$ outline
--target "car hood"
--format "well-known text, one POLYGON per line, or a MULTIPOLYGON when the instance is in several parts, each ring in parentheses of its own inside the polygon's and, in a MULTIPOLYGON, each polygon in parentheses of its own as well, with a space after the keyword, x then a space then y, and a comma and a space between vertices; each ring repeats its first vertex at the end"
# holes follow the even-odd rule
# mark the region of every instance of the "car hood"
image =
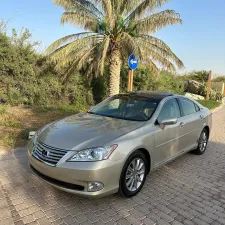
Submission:
POLYGON ((53 123, 42 131, 37 139, 45 144, 56 148, 70 150, 79 150, 92 147, 97 147, 102 146, 108 142, 118 137, 142 126, 146 122, 133 121, 118 119, 85 113, 75 115, 71 116, 53 123))

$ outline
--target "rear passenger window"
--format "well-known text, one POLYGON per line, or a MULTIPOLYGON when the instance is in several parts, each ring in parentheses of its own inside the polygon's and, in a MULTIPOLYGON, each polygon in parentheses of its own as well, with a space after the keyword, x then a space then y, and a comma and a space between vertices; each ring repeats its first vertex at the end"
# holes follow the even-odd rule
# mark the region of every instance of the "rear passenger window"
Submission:
POLYGON ((183 110, 184 116, 189 115, 195 113, 196 113, 196 108, 195 103, 190 100, 183 98, 179 98, 182 110, 183 110))

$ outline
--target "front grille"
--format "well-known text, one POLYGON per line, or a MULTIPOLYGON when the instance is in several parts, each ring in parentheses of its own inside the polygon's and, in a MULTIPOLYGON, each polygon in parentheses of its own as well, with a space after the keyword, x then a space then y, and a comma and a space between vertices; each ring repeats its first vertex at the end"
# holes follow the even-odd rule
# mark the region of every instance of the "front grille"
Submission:
POLYGON ((83 191, 84 190, 84 186, 73 184, 57 180, 47 176, 43 174, 38 171, 32 166, 30 164, 30 167, 36 175, 37 175, 44 180, 55 185, 68 189, 75 190, 83 191))
POLYGON ((56 165, 61 158, 69 151, 65 150, 64 150, 52 147, 45 144, 39 141, 34 147, 33 156, 44 162, 54 165, 56 165))

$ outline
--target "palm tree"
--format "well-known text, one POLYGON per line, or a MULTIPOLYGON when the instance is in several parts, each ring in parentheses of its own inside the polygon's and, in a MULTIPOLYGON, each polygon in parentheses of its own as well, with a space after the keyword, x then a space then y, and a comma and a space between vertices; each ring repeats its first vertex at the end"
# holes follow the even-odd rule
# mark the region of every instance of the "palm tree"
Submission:
POLYGON ((182 22, 179 14, 172 10, 167 10, 159 12, 156 10, 170 0, 53 0, 56 5, 63 7, 65 11, 61 18, 61 24, 69 23, 84 28, 84 32, 69 35, 58 40, 48 47, 46 52, 57 64, 57 68, 69 68, 65 74, 63 81, 65 84, 73 71, 82 68, 84 64, 88 64, 90 69, 94 70, 96 75, 103 75, 105 64, 109 63, 110 79, 110 96, 119 93, 120 79, 120 73, 121 65, 127 61, 128 56, 132 53, 136 55, 140 60, 144 64, 150 68, 157 75, 160 69, 166 69, 171 71, 175 71, 176 67, 183 68, 183 63, 162 40, 152 36, 155 32, 169 25, 173 25, 182 22))

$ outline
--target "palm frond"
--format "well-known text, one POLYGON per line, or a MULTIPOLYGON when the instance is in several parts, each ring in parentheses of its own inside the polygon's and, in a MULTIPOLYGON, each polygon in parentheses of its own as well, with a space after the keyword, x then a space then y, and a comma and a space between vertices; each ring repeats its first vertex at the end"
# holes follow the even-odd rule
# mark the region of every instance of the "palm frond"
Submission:
MULTIPOLYGON (((139 18, 140 18, 147 13, 148 14, 152 13, 156 8, 160 7, 167 2, 171 0, 144 0, 142 1, 138 1, 140 4, 128 15, 126 20, 135 20, 139 18)), ((129 11, 129 2, 125 8, 128 7, 128 13, 129 11)))
POLYGON ((151 45, 148 45, 141 49, 142 51, 142 53, 145 59, 151 59, 152 62, 156 62, 161 68, 166 69, 173 72, 177 69, 176 68, 170 60, 172 60, 170 56, 171 55, 166 54, 163 52, 158 51, 158 49, 153 49, 151 45))
POLYGON ((113 28, 115 21, 114 15, 114 11, 112 5, 112 0, 96 0, 97 2, 101 2, 103 8, 105 13, 104 13, 106 18, 107 18, 109 25, 110 28, 113 28))
POLYGON ((89 0, 54 0, 54 3, 59 6, 64 8, 66 12, 67 11, 71 11, 79 9, 82 10, 86 11, 88 13, 93 15, 98 18, 103 18, 104 16, 103 12, 93 3, 89 0))
POLYGON ((68 59, 67 57, 71 54, 77 55, 75 54, 77 54, 82 50, 88 49, 89 48, 97 43, 102 41, 103 38, 101 36, 93 35, 94 36, 90 36, 80 39, 79 39, 71 43, 64 46, 52 53, 51 58, 55 63, 59 63, 59 61, 67 61, 68 59))
POLYGON ((172 72, 175 72, 176 71, 176 67, 174 65, 169 59, 170 58, 167 58, 160 54, 155 51, 150 51, 150 50, 148 51, 151 59, 155 62, 159 64, 160 66, 161 67, 166 70, 168 70, 172 72))
POLYGON ((96 49, 99 45, 99 43, 97 44, 93 47, 89 49, 91 50, 89 50, 80 58, 78 62, 77 67, 79 70, 83 65, 85 61, 86 63, 87 58, 91 56, 93 53, 94 55, 94 49, 96 49))
POLYGON ((170 25, 173 25, 178 23, 182 24, 182 20, 180 18, 180 14, 177 13, 173 10, 167 10, 157 13, 154 14, 142 20, 137 21, 136 28, 139 33, 150 33, 150 34, 154 33, 160 29, 166 27, 170 25))
POLYGON ((68 44, 72 41, 74 41, 83 37, 85 37, 95 34, 91 32, 80 32, 82 33, 73 34, 66 36, 62 38, 61 38, 53 43, 46 49, 45 54, 46 55, 48 55, 52 53, 57 49, 68 44))
POLYGON ((146 64, 145 64, 150 70, 151 71, 153 72, 155 78, 157 79, 158 75, 159 75, 160 71, 158 67, 156 65, 151 59, 147 59, 146 62, 146 64))
POLYGON ((66 68, 68 65, 72 65, 73 63, 74 62, 81 58, 89 48, 80 48, 70 52, 67 56, 57 60, 56 67, 56 69, 60 71, 61 69, 66 68))
POLYGON ((121 35, 122 39, 121 43, 122 49, 121 53, 123 56, 125 52, 125 56, 126 58, 131 54, 135 54, 141 61, 143 57, 142 58, 141 50, 138 43, 136 38, 134 38, 127 33, 125 32, 124 31, 121 35))
POLYGON ((119 12, 117 12, 121 15, 127 15, 125 14, 130 13, 140 5, 143 1, 144 0, 128 0, 130 1, 126 0, 116 0, 120 2, 119 6, 120 4, 119 12))
POLYGON ((76 10, 78 11, 68 12, 64 12, 61 17, 61 24, 69 23, 76 26, 84 27, 84 28, 93 31, 90 28, 94 27, 89 25, 91 24, 92 25, 93 23, 98 24, 98 21, 96 17, 91 14, 85 12, 85 10, 76 10))
POLYGON ((73 72, 79 70, 83 65, 85 61, 86 63, 87 58, 91 56, 93 53, 94 49, 98 47, 98 45, 96 45, 94 46, 82 54, 82 57, 76 60, 74 60, 66 74, 64 75, 63 82, 64 83, 68 80, 70 76, 73 72))
POLYGON ((148 48, 150 48, 158 52, 164 56, 165 57, 169 57, 178 67, 178 68, 182 69, 184 68, 184 64, 183 63, 175 54, 169 47, 168 45, 167 45, 161 40, 155 37, 147 35, 142 35, 144 36, 141 36, 137 39, 141 40, 140 45, 141 45, 143 49, 148 48))

